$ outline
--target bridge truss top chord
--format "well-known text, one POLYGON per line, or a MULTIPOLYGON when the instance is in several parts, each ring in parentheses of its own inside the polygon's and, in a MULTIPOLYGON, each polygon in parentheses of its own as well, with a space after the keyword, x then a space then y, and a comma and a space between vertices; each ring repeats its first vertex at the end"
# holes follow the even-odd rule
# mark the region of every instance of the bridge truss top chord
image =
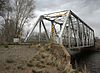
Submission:
POLYGON ((42 15, 40 16, 33 28, 29 33, 26 38, 25 41, 26 42, 30 40, 30 41, 35 42, 33 41, 38 42, 47 42, 51 40, 52 38, 52 41, 56 43, 65 45, 70 48, 85 47, 87 47, 94 46, 95 42, 94 37, 94 30, 83 21, 76 15, 70 10, 66 10, 64 11, 58 12, 42 15))

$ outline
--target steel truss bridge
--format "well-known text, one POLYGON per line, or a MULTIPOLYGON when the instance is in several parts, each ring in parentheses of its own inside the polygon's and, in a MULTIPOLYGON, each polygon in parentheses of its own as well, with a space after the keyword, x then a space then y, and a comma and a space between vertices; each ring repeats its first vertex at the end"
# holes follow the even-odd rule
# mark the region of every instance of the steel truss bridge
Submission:
POLYGON ((58 44, 62 44, 69 48, 75 48, 90 47, 95 45, 94 34, 94 30, 89 26, 75 14, 70 10, 64 10, 66 11, 62 11, 48 14, 41 15, 38 19, 33 28, 29 33, 26 38, 25 41, 25 42, 29 41, 34 42, 47 42, 51 40, 53 42, 58 44))

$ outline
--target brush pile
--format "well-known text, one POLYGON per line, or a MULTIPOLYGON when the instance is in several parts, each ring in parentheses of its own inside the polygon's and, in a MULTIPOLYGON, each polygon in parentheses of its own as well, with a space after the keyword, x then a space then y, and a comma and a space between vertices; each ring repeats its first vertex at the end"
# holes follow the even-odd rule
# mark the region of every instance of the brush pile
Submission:
POLYGON ((33 73, 72 73, 73 70, 71 65, 70 62, 70 56, 66 49, 61 45, 52 44, 40 45, 40 44, 36 46, 37 52, 34 56, 32 60, 29 61, 28 66, 32 67, 32 69, 33 73))

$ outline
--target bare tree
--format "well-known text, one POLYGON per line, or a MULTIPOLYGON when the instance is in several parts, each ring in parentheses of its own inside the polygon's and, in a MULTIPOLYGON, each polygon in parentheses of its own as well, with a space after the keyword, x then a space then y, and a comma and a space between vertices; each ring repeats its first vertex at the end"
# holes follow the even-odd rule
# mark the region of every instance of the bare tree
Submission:
POLYGON ((10 2, 7 2, 10 0, 0 0, 0 16, 2 17, 0 17, 1 21, 0 22, 0 39, 1 41, 0 42, 3 41, 4 37, 4 33, 5 27, 4 26, 5 24, 4 23, 6 18, 5 18, 6 14, 5 14, 8 10, 7 11, 8 6, 6 5, 10 2), (1 18, 2 18, 4 19, 3 21, 1 18), (3 22, 3 23, 2 24, 2 22, 3 22))
POLYGON ((3 5, 5 6, 2 6, 1 10, 5 12, 5 17, 3 17, 5 21, 5 24, 2 24, 2 27, 4 28, 0 28, 1 32, 0 31, 0 35, 2 35, 2 37, 6 40, 4 41, 8 42, 12 41, 14 37, 21 37, 21 36, 23 29, 24 25, 27 23, 28 23, 29 20, 34 17, 34 8, 35 8, 34 4, 34 0, 12 0, 14 1, 10 0, 5 0, 4 4, 3 5), (11 4, 12 2, 12 6, 11 4))
POLYGON ((4 10, 6 2, 4 0, 0 0, 0 15, 1 17, 2 15, 1 11, 2 12, 4 10))
POLYGON ((9 11, 7 10, 11 8, 8 7, 10 7, 9 0, 0 0, 0 17, 1 15, 4 19, 6 14, 5 13, 9 11))
POLYGON ((15 22, 16 26, 16 35, 17 33, 16 37, 21 37, 19 35, 22 33, 23 29, 23 28, 26 22, 27 23, 31 17, 32 19, 34 15, 34 13, 33 12, 35 7, 34 4, 34 0, 15 0, 16 5, 15 3, 16 7, 15 5, 15 11, 16 17, 15 15, 16 19, 15 17, 16 24, 15 22))

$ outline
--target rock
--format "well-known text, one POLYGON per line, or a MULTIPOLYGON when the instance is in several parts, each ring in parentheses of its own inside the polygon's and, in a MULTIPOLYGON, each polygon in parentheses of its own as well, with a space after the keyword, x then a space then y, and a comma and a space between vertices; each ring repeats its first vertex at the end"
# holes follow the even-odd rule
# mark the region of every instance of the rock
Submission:
POLYGON ((9 58, 9 59, 6 60, 7 63, 14 63, 14 60, 9 58))
POLYGON ((31 71, 34 73, 43 73, 41 69, 36 69, 38 70, 34 69, 31 71))

